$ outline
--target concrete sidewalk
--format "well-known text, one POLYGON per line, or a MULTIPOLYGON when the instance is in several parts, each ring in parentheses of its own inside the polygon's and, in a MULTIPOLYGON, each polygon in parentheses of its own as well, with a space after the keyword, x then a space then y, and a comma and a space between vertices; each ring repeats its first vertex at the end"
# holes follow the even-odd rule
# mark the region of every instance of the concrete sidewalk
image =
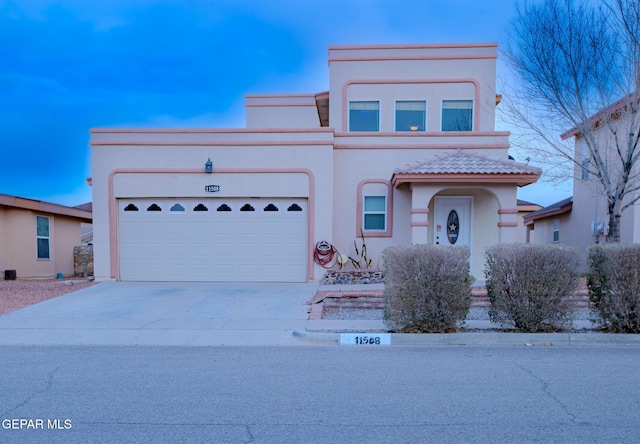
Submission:
MULTIPOLYGON (((386 328, 381 320, 368 321, 352 320, 308 320, 309 305, 304 304, 312 299, 318 288, 318 283, 286 284, 250 283, 148 283, 103 282, 98 285, 43 302, 0 317, 0 345, 100 345, 123 346, 149 345, 156 346, 268 346, 335 345, 339 342, 341 332, 384 333, 386 328)), ((391 345, 545 345, 640 345, 640 335, 601 334, 590 330, 569 333, 531 334, 504 333, 492 331, 496 326, 487 321, 467 321, 467 327, 478 331, 448 334, 390 334, 391 345)))

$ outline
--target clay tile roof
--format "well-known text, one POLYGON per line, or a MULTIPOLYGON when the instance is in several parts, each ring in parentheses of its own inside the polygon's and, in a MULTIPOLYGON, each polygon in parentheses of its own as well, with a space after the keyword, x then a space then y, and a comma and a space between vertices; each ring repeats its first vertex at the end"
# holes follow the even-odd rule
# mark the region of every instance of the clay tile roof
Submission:
POLYGON ((466 153, 460 149, 456 152, 451 154, 443 155, 398 168, 394 171, 392 179, 394 186, 408 182, 453 182, 460 181, 464 182, 489 183, 493 182, 512 183, 522 186, 536 182, 542 173, 542 169, 507 159, 501 159, 473 153, 466 153))
POLYGON ((464 153, 459 151, 453 154, 438 157, 396 169, 393 173, 406 174, 519 174, 530 174, 537 175, 541 174, 541 169, 507 159, 503 160, 489 157, 473 153, 464 153))

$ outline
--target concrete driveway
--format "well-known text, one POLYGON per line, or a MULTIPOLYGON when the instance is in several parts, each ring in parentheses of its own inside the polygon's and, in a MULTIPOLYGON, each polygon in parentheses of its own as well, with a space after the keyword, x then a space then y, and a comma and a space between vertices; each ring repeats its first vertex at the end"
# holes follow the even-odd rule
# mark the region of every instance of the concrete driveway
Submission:
POLYGON ((37 304, 0 317, 0 345, 195 345, 294 345, 303 343, 292 335, 294 330, 305 330, 308 306, 303 303, 313 298, 319 283, 287 284, 257 283, 172 283, 104 282, 91 287, 37 304))

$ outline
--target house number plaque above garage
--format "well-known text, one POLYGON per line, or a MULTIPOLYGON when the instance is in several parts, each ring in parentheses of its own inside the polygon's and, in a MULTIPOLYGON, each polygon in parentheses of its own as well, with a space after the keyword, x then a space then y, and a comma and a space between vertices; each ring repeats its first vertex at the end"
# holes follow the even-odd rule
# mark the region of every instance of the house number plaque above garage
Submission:
POLYGON ((220 186, 218 185, 205 185, 205 192, 219 192, 220 190, 220 186))

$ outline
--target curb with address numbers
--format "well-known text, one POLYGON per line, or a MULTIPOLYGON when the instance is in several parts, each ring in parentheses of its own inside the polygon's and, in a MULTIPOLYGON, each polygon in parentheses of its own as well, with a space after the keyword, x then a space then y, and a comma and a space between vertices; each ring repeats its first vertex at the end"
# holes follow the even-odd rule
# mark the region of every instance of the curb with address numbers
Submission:
POLYGON ((390 334, 362 333, 341 333, 339 341, 340 345, 391 345, 391 338, 390 334))

